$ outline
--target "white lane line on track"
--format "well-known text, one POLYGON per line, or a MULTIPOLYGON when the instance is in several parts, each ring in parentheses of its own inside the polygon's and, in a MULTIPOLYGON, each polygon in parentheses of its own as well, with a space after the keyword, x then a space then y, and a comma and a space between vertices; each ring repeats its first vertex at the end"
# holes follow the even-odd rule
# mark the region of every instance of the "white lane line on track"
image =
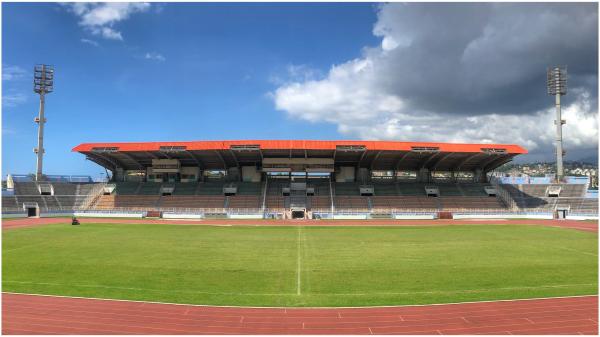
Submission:
POLYGON ((368 306, 348 307, 290 307, 250 306, 213 305, 197 304, 192 304, 165 302, 137 300, 115 299, 106 298, 86 297, 77 296, 55 295, 28 293, 8 292, 2 292, 2 294, 28 296, 34 296, 56 298, 78 299, 87 300, 125 302, 138 303, 159 304, 181 306, 203 307, 224 308, 236 308, 271 309, 273 308, 285 310, 298 308, 303 309, 354 309, 377 308, 389 308, 412 307, 442 306, 466 304, 495 303, 526 301, 554 300, 558 299, 589 298, 598 297, 598 294, 590 295, 579 295, 567 296, 547 297, 525 298, 494 300, 489 300, 473 301, 425 304, 395 305, 368 306))

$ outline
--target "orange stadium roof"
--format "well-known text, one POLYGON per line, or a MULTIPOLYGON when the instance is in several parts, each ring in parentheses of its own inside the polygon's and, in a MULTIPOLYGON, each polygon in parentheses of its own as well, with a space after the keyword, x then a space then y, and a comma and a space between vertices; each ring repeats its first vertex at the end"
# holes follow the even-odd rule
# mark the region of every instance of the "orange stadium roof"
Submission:
POLYGON ((182 165, 195 165, 207 170, 215 170, 246 165, 259 165, 264 158, 286 157, 293 158, 333 158, 336 165, 347 165, 368 168, 374 170, 416 170, 423 168, 434 170, 480 170, 489 171, 511 160, 514 156, 528 153, 522 146, 511 144, 477 144, 425 142, 369 141, 345 140, 330 141, 312 140, 228 140, 222 141, 151 142, 103 143, 86 143, 76 146, 73 151, 82 153, 89 159, 104 167, 113 170, 118 167, 133 170, 144 169, 152 165, 152 159, 178 159, 182 165))
POLYGON ((334 150, 339 146, 365 146, 365 149, 375 151, 379 150, 392 151, 409 151, 416 147, 438 147, 440 152, 481 152, 481 148, 504 150, 508 153, 513 154, 526 154, 527 150, 518 145, 510 144, 486 144, 462 143, 416 142, 380 141, 346 141, 342 140, 334 141, 308 140, 229 140, 227 141, 195 141, 173 142, 130 142, 108 143, 84 143, 75 147, 72 151, 79 152, 88 152, 95 148, 108 147, 115 147, 122 152, 159 151, 161 147, 174 146, 185 146, 187 151, 218 150, 228 150, 233 146, 241 145, 246 146, 258 145, 259 148, 265 150, 334 150))

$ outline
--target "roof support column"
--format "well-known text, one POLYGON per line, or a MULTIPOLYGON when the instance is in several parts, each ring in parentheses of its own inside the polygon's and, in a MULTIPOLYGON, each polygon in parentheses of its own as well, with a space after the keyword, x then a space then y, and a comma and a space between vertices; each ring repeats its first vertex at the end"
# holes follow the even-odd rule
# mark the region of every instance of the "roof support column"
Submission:
POLYGON ((431 174, 429 170, 428 169, 423 167, 417 173, 417 181, 420 182, 429 183, 430 181, 431 174))
POLYGON ((485 175, 482 170, 483 169, 478 168, 474 170, 473 182, 476 183, 484 183, 486 182, 485 175))

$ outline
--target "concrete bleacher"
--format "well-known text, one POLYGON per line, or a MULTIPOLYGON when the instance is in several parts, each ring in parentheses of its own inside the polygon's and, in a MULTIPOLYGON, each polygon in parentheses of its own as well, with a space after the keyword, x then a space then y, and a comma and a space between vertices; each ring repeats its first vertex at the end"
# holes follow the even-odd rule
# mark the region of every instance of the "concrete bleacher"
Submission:
POLYGON ((97 200, 90 208, 102 210, 119 209, 144 210, 154 209, 157 207, 160 196, 156 195, 150 196, 114 195, 102 195, 97 200))
MULTIPOLYGON (((411 210, 463 211, 468 210, 507 210, 507 206, 497 197, 489 197, 483 188, 488 184, 437 182, 427 184, 414 182, 380 181, 365 183, 374 187, 374 196, 360 196, 359 183, 335 183, 326 178, 294 178, 294 182, 306 182, 307 188, 314 188, 314 195, 307 196, 298 190, 292 191, 293 196, 283 196, 283 188, 290 187, 291 179, 271 178, 266 182, 234 182, 222 180, 185 183, 159 183, 117 182, 113 194, 100 196, 102 189, 100 184, 52 182, 54 195, 41 195, 36 182, 16 182, 14 196, 2 196, 2 211, 23 211, 23 203, 37 203, 42 211, 57 210, 97 209, 166 210, 200 209, 258 210, 264 208, 268 211, 284 211, 301 199, 307 210, 327 212, 332 211, 332 200, 335 211, 381 212, 411 210), (439 197, 426 197, 425 185, 437 186, 440 192, 439 197), (223 196, 223 186, 237 186, 237 195, 223 196), (161 187, 174 187, 172 195, 161 196, 161 187)), ((560 184, 560 197, 547 197, 548 189, 554 184, 501 185, 519 209, 552 211, 558 208, 568 208, 570 213, 598 214, 597 199, 585 199, 586 185, 578 184, 560 184)))
POLYGON ((491 197, 485 196, 482 197, 472 196, 467 197, 463 196, 457 197, 441 196, 439 202, 440 200, 441 209, 447 211, 454 210, 477 209, 505 209, 506 207, 500 200, 495 197, 491 197))
POLYGON ((38 195, 40 194, 37 186, 37 183, 33 182, 23 182, 17 183, 15 182, 14 186, 14 190, 15 194, 20 195, 38 195))
POLYGON ((331 197, 329 196, 320 196, 314 195, 316 196, 311 196, 307 197, 307 208, 312 210, 315 211, 329 211, 331 208, 331 197))
POLYGON ((174 186, 173 195, 195 195, 196 190, 198 187, 198 183, 193 183, 188 182, 184 183, 176 183, 172 186, 174 186))
POLYGON ((334 199, 334 205, 337 210, 368 210, 369 208, 368 197, 349 195, 337 195, 334 199))
POLYGON ((402 209, 425 209, 430 210, 439 208, 435 198, 423 196, 376 196, 378 195, 370 197, 373 210, 383 210, 387 209, 391 210, 402 209))
POLYGON ((223 195, 215 196, 206 196, 184 195, 173 195, 169 196, 164 196, 160 197, 160 201, 159 206, 160 209, 178 209, 176 208, 185 209, 223 209, 225 206, 225 198, 223 195))
POLYGON ((488 184, 461 183, 463 184, 458 185, 459 188, 462 192, 464 196, 487 196, 487 194, 484 188, 488 184))
POLYGON ((223 195, 223 187, 225 184, 225 182, 219 181, 217 182, 205 182, 199 183, 195 192, 196 195, 223 195))
MULTIPOLYGON (((400 195, 405 196, 424 196, 425 194, 425 184, 417 183, 398 183, 397 186, 400 195)), ((374 192, 377 194, 377 191, 374 192)))
POLYGON ((285 208, 285 197, 284 197, 280 195, 268 195, 266 196, 265 205, 266 203, 265 208, 269 210, 280 211, 284 210, 285 208))
POLYGON ((115 191, 114 193, 118 195, 136 195, 141 183, 137 182, 119 182, 117 183, 116 184, 115 191))
POLYGON ((433 183, 435 184, 429 184, 432 185, 436 186, 439 188, 440 196, 464 196, 463 192, 461 190, 458 186, 457 184, 449 184, 445 183, 443 184, 437 183, 433 183))
POLYGON ((77 191, 79 184, 63 183, 52 183, 55 195, 77 195, 77 191))
POLYGON ((360 194, 360 190, 359 188, 360 184, 352 182, 336 182, 334 185, 335 195, 338 196, 359 196, 360 194))
POLYGON ((137 194, 142 195, 155 195, 160 193, 161 186, 163 185, 162 183, 148 182, 141 184, 138 190, 137 189, 137 194))
POLYGON ((393 195, 395 196, 399 195, 399 192, 396 184, 392 183, 374 183, 373 186, 374 186, 375 194, 381 196, 393 195))
POLYGON ((543 210, 552 211, 558 208, 567 209, 571 212, 584 212, 598 214, 597 200, 585 198, 586 192, 586 185, 582 184, 500 184, 500 188, 507 192, 511 199, 514 200, 515 204, 519 209, 532 210, 543 210), (560 192, 558 197, 548 197, 548 189, 555 187, 560 187, 560 192))
POLYGON ((245 195, 262 195, 263 183, 257 182, 238 182, 236 183, 237 189, 237 194, 238 196, 245 195))
POLYGON ((69 183, 61 181, 57 182, 45 182, 41 184, 52 185, 53 195, 40 195, 37 182, 14 182, 14 196, 3 198, 2 210, 23 210, 23 203, 37 203, 42 211, 73 210, 77 210, 84 206, 85 202, 91 194, 99 185, 95 183, 69 183))
POLYGON ((2 209, 5 210, 9 211, 22 210, 22 204, 19 205, 18 201, 16 196, 2 196, 2 209))
POLYGON ((257 209, 261 208, 262 204, 262 199, 257 195, 238 195, 232 196, 227 197, 227 204, 229 209, 257 209))

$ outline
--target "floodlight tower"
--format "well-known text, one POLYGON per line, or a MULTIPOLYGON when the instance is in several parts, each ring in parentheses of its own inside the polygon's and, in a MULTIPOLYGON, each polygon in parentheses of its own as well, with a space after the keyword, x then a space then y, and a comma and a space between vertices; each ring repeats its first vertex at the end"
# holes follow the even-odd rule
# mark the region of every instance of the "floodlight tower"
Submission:
POLYGON ((563 120, 561 116, 561 104, 560 102, 561 96, 567 94, 567 71, 566 67, 561 67, 558 66, 547 69, 547 81, 548 95, 555 95, 556 119, 554 122, 556 127, 556 178, 558 182, 562 181, 564 175, 563 164, 563 157, 565 153, 562 146, 562 125, 566 124, 566 120, 563 120))
POLYGON ((33 149, 37 156, 36 182, 43 180, 42 170, 43 162, 43 155, 45 151, 43 145, 44 124, 47 122, 44 116, 45 94, 53 92, 54 67, 52 66, 42 64, 40 65, 35 65, 34 70, 34 92, 40 94, 40 101, 39 116, 34 119, 34 122, 38 124, 38 146, 33 149))

